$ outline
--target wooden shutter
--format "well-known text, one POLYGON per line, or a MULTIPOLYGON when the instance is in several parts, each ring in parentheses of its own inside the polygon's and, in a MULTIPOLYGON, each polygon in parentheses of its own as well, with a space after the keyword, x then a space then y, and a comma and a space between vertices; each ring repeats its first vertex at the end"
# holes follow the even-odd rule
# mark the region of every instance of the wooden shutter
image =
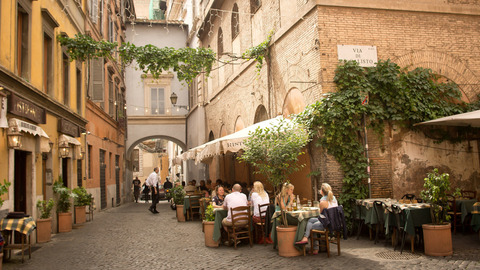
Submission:
POLYGON ((100 59, 93 59, 92 62, 92 75, 91 73, 92 81, 92 101, 97 102, 104 102, 104 62, 103 58, 98 58, 100 59))

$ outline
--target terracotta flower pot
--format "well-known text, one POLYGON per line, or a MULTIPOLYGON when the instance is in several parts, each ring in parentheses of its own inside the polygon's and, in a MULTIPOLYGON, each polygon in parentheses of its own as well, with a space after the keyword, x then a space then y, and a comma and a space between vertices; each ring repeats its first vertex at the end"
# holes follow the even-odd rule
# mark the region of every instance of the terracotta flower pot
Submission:
POLYGON ((203 221, 204 231, 205 242, 205 246, 210 247, 218 247, 219 245, 219 241, 215 241, 213 240, 214 228, 215 222, 213 221, 203 221))
POLYGON ((449 223, 440 225, 426 224, 422 224, 424 238, 424 242, 425 254, 431 256, 449 256, 453 254, 452 238, 451 231, 451 224, 449 223))
POLYGON ((75 224, 81 224, 86 222, 86 206, 75 206, 75 224))
POLYGON ((58 231, 59 233, 64 232, 70 232, 72 229, 72 213, 68 212, 69 213, 58 213, 58 231))
POLYGON ((295 236, 297 228, 297 226, 292 226, 284 227, 278 226, 276 227, 277 231, 278 251, 280 256, 285 257, 291 257, 303 255, 303 253, 295 248, 295 236))
POLYGON ((48 242, 51 240, 52 222, 52 218, 49 218, 45 219, 37 219, 36 223, 37 231, 37 243, 41 243, 48 242))
POLYGON ((185 222, 185 216, 183 212, 184 206, 185 205, 176 205, 176 209, 177 217, 178 222, 185 222))

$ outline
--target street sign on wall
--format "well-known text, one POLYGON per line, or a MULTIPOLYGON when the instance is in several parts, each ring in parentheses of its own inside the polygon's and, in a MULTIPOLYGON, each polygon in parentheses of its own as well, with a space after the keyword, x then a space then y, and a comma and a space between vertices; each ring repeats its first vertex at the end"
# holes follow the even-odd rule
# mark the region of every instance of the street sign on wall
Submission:
POLYGON ((348 45, 337 45, 338 57, 339 60, 353 60, 357 62, 359 66, 366 67, 372 67, 376 66, 377 61, 377 51, 376 46, 370 46, 348 45))

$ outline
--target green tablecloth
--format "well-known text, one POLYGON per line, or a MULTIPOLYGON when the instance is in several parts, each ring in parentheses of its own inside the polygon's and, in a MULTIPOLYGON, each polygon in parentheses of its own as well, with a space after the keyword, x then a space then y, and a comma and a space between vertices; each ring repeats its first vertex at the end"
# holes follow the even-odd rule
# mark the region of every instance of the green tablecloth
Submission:
POLYGON ((404 228, 407 233, 412 236, 416 235, 415 234, 415 227, 420 227, 424 224, 432 223, 430 211, 430 208, 405 208, 403 210, 405 214, 405 223, 404 228))
POLYGON ((215 210, 215 220, 213 236, 213 240, 215 241, 219 241, 221 237, 222 224, 222 220, 227 217, 228 213, 228 211, 224 209, 217 209, 219 210, 215 210))
POLYGON ((457 200, 455 201, 457 209, 457 210, 460 209, 461 211, 461 221, 463 225, 465 218, 468 214, 472 212, 473 208, 473 205, 478 201, 475 199, 471 199, 469 200, 457 200))

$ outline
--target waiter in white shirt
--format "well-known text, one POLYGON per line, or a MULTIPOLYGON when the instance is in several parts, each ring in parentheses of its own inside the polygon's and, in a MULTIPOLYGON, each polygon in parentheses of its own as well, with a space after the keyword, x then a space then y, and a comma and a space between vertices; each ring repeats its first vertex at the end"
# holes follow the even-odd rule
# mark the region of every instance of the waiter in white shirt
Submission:
POLYGON ((149 211, 150 211, 155 214, 160 213, 156 210, 156 206, 158 202, 158 174, 159 170, 158 167, 155 167, 154 170, 149 176, 146 181, 146 184, 151 187, 150 188, 152 193, 152 203, 150 207, 149 206, 149 211))

